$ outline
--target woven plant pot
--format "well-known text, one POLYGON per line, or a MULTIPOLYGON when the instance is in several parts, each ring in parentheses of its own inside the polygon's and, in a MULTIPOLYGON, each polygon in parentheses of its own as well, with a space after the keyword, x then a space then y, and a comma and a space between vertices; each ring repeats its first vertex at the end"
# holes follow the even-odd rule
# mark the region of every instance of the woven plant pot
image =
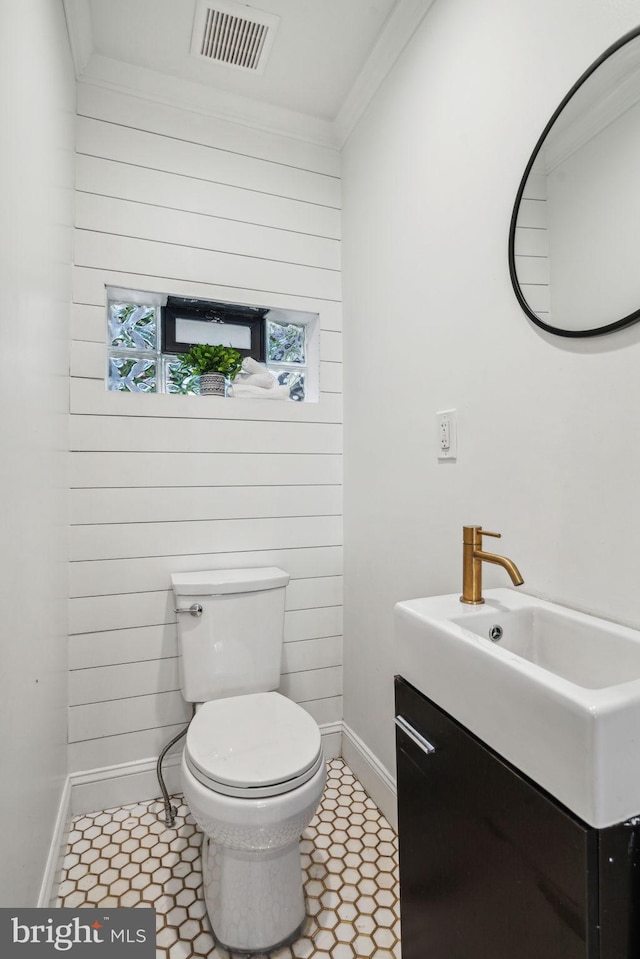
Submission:
POLYGON ((225 376, 221 373, 205 373, 200 375, 200 394, 205 395, 226 396, 226 381, 225 376))

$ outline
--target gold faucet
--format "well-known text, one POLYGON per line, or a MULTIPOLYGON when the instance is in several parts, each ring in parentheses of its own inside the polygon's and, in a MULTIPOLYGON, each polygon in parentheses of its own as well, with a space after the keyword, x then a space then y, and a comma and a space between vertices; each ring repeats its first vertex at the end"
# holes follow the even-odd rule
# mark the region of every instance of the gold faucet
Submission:
POLYGON ((501 534, 483 530, 481 526, 463 526, 463 591, 460 600, 464 604, 479 605, 485 602, 482 596, 482 563, 486 562, 502 566, 509 574, 514 585, 520 586, 524 581, 515 564, 508 558, 482 550, 482 535, 500 538, 501 534))

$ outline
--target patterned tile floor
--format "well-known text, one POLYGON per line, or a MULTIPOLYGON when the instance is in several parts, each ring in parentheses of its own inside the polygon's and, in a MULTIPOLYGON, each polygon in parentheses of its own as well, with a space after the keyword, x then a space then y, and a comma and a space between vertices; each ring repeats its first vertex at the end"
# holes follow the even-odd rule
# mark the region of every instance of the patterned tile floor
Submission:
MULTIPOLYGON (((57 905, 67 907, 155 907, 157 918, 157 959, 227 959, 228 953, 214 945, 203 902, 200 851, 201 836, 184 803, 179 802, 176 828, 165 827, 162 802, 152 801, 76 817, 72 825, 57 905)), ((308 915, 301 939, 271 955, 276 959, 400 959, 400 937, 396 835, 342 759, 328 762, 328 777, 322 803, 302 839, 301 847, 308 915)))

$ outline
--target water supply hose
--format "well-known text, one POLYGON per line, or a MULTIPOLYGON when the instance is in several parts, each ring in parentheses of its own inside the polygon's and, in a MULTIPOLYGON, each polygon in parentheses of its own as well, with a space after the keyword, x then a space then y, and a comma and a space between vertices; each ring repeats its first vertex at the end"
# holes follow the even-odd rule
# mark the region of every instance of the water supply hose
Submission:
POLYGON ((177 813, 177 808, 172 803, 167 789, 164 780, 162 772, 162 763, 165 756, 169 749, 183 737, 185 736, 195 713, 195 704, 192 705, 192 716, 187 725, 175 736, 169 741, 163 749, 158 759, 156 769, 159 785, 162 792, 164 802, 165 824, 171 827, 175 826, 175 820, 177 813))

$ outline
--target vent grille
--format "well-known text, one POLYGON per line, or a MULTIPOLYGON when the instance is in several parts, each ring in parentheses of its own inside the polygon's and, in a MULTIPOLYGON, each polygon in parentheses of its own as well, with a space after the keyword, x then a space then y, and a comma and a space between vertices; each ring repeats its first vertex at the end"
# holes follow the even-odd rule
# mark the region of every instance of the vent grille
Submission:
POLYGON ((232 16, 217 10, 210 9, 207 13, 207 18, 200 51, 200 55, 217 61, 254 70, 258 64, 268 29, 266 25, 232 16))
POLYGON ((259 73, 263 72, 279 21, 279 17, 238 4, 221 1, 213 3, 203 0, 197 5, 191 49, 193 56, 229 66, 259 73))

